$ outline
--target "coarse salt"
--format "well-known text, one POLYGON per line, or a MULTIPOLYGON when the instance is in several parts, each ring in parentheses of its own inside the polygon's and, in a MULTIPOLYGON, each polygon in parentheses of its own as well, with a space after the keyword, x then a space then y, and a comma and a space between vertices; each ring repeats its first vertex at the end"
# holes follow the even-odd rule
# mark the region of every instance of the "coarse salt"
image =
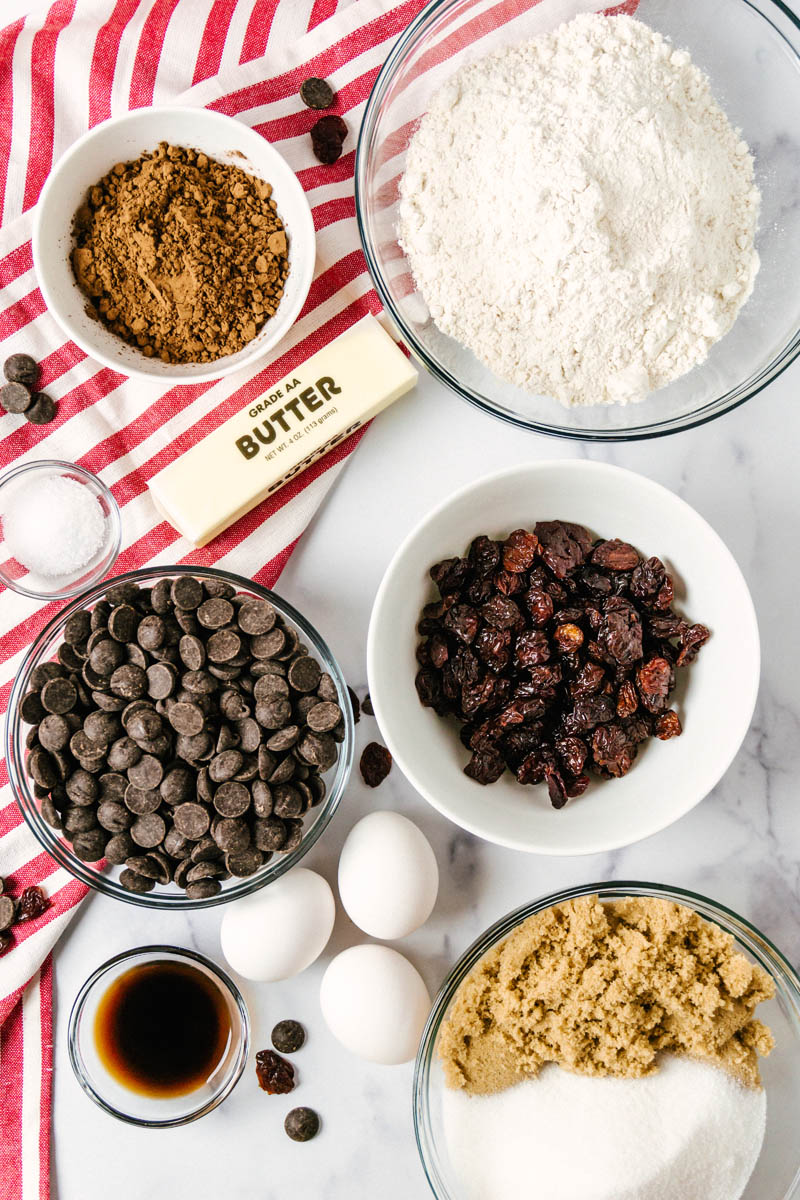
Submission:
POLYGON ((7 548, 16 560, 31 572, 49 578, 71 575, 90 563, 102 546, 106 536, 106 520, 98 500, 86 486, 74 479, 63 476, 34 477, 21 481, 11 494, 2 518, 3 537, 7 548))
POLYGON ((719 1068, 682 1057, 666 1055, 657 1073, 642 1079, 599 1078, 570 1073, 556 1066, 546 1066, 537 1077, 494 1095, 473 1095, 446 1088, 443 1098, 443 1115, 449 1158, 462 1183, 466 1200, 619 1200, 739 1200, 752 1173, 764 1139, 766 1116, 766 1092, 747 1088, 719 1068))

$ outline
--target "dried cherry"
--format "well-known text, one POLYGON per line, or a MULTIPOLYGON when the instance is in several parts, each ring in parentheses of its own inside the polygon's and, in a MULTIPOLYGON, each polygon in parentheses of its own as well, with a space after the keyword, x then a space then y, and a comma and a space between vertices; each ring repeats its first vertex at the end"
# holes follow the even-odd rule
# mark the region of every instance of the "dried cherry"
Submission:
POLYGON ((259 1087, 270 1095, 291 1093, 295 1086, 295 1071, 293 1065, 274 1051, 268 1049, 257 1052, 256 1057, 256 1071, 259 1087))
POLYGON ((50 907, 50 902, 40 887, 33 885, 24 889, 19 898, 17 904, 16 923, 37 919, 45 913, 50 907))
MULTIPOLYGON (((607 778, 626 774, 635 759, 638 745, 653 735, 665 740, 681 733, 680 719, 668 706, 678 668, 691 662, 710 634, 705 626, 689 623, 672 610, 673 582, 660 558, 642 559, 635 547, 620 539, 594 540, 586 529, 564 521, 539 522, 533 531, 515 530, 501 542, 482 534, 473 540, 465 556, 444 559, 430 569, 441 599, 422 608, 416 689, 422 704, 459 720, 461 741, 471 754, 465 773, 485 786, 494 782, 509 768, 521 784, 547 783, 551 803, 558 808, 587 789, 590 771, 607 778)), ((385 749, 373 743, 362 757, 362 770, 375 754, 375 774, 381 774, 385 749)))

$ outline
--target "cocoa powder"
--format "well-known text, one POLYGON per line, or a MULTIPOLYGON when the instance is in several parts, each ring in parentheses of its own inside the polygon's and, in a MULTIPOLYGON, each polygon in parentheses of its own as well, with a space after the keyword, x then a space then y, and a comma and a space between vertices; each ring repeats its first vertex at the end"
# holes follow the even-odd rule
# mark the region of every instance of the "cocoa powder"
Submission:
POLYGON ((277 310, 289 271, 286 234, 268 184, 235 166, 218 162, 195 150, 161 143, 156 150, 128 163, 119 163, 91 189, 75 217, 72 267, 98 318, 113 332, 145 354, 170 363, 210 362, 243 349, 277 310))

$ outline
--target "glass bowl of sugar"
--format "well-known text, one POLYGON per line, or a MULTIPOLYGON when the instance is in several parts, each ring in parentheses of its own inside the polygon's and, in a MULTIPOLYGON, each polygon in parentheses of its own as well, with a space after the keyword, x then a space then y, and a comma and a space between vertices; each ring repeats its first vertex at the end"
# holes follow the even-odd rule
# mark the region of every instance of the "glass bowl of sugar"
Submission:
MULTIPOLYGON (((415 1133, 423 1167, 436 1200, 600 1200, 795 1200, 800 1196, 800 1156, 795 1119, 800 1107, 800 977, 778 949, 748 921, 712 899, 685 890, 652 883, 620 882, 585 885, 545 896, 506 915, 489 928, 459 958, 436 997, 418 1050, 413 1087, 415 1133), (729 947, 739 968, 760 967, 774 984, 774 995, 759 1002, 753 1015, 773 1032, 774 1049, 758 1063, 763 1089, 745 1086, 718 1065, 679 1054, 659 1054, 655 1073, 639 1078, 586 1075, 546 1062, 538 1074, 489 1094, 469 1094, 468 1087, 448 1086, 461 1068, 472 1080, 518 1050, 541 1044, 526 1026, 518 1041, 501 1036, 501 1052, 470 1045, 456 1058, 452 1032, 472 1006, 486 1029, 510 1010, 494 1005, 491 986, 505 988, 501 1002, 512 1001, 518 986, 526 1014, 547 1010, 538 1027, 543 1042, 574 1028, 543 1002, 537 1009, 520 978, 543 972, 566 993, 573 964, 583 961, 574 919, 563 944, 574 952, 563 972, 553 957, 558 935, 523 959, 518 940, 504 958, 503 947, 525 922, 558 907, 546 929, 565 925, 564 905, 596 896, 601 903, 667 901, 689 910, 679 978, 692 986, 687 961, 711 944, 714 925, 733 940, 729 947), (475 1008, 470 976, 482 966, 481 1007, 475 1008)), ((618 999, 614 1012, 638 1013, 632 992, 626 993, 623 964, 626 951, 643 944, 635 929, 620 927, 610 941, 619 976, 602 986, 592 1017, 618 999)), ((735 987, 730 973, 731 993, 718 978, 715 986, 730 1002, 720 1013, 744 1006, 751 989, 735 987)), ((655 1027, 660 1003, 674 1026, 677 1010, 661 993, 648 1006, 655 1027)), ((587 1042, 603 1044, 604 1030, 590 1019, 587 1042)), ((689 1009, 705 1002, 697 975, 689 1009)), ((590 986, 599 961, 591 959, 581 979, 590 986)), ((656 938, 640 955, 643 961, 664 943, 656 938)), ((719 1018, 719 1043, 729 1035, 719 1018)))
POLYGON ((21 464, 0 476, 0 583, 28 598, 50 601, 66 599, 94 585, 106 575, 117 559, 121 542, 121 518, 117 502, 105 484, 89 471, 77 465, 56 460, 40 460, 21 464))

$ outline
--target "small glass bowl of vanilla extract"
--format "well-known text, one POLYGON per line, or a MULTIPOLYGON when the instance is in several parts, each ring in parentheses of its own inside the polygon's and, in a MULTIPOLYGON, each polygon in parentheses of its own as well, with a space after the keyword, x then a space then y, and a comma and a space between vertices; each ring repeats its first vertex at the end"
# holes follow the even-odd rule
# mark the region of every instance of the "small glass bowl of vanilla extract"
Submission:
POLYGON ((249 1019, 245 1003, 235 984, 214 962, 195 952, 156 944, 119 954, 98 967, 82 986, 69 1016, 69 1058, 81 1087, 93 1101, 111 1115, 129 1123, 150 1127, 169 1127, 191 1122, 213 1110, 230 1094, 246 1065, 250 1038, 249 1019))

